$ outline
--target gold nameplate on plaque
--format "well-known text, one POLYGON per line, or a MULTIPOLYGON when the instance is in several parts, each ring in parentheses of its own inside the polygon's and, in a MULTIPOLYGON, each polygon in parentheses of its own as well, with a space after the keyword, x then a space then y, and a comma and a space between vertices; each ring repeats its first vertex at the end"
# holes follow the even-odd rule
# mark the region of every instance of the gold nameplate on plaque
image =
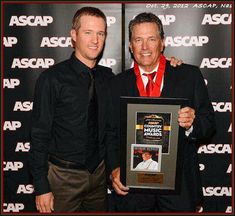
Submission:
POLYGON ((152 174, 142 173, 138 173, 137 175, 137 179, 138 183, 157 183, 162 184, 163 182, 163 176, 162 172, 161 174, 152 174))

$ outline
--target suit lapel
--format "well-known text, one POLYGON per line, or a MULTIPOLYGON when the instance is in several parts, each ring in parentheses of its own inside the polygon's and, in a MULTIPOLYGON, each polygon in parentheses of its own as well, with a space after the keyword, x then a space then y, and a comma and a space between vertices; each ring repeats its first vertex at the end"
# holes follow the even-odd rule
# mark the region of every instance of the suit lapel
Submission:
POLYGON ((170 65, 168 61, 167 62, 167 63, 164 75, 164 83, 163 88, 161 93, 161 97, 173 97, 174 91, 175 93, 175 88, 174 88, 176 81, 173 75, 174 73, 173 69, 170 65))
POLYGON ((127 79, 125 80, 126 84, 126 92, 128 96, 137 97, 139 96, 139 92, 136 84, 136 77, 134 73, 134 70, 132 69, 126 73, 128 73, 127 79))

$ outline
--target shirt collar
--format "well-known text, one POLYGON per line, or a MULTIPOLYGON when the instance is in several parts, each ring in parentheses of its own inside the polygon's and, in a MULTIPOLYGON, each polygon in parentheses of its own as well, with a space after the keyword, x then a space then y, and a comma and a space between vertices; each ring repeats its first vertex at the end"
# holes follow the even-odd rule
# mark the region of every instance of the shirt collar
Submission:
POLYGON ((141 76, 145 73, 150 73, 157 72, 159 66, 159 62, 156 67, 150 72, 147 72, 143 70, 140 66, 138 66, 140 71, 141 76))
POLYGON ((70 58, 72 64, 71 65, 76 72, 77 73, 87 72, 91 70, 94 71, 96 70, 96 65, 94 68, 90 68, 81 61, 75 56, 75 52, 73 52, 70 58))
POLYGON ((144 161, 145 162, 151 162, 152 160, 152 158, 149 159, 144 161))

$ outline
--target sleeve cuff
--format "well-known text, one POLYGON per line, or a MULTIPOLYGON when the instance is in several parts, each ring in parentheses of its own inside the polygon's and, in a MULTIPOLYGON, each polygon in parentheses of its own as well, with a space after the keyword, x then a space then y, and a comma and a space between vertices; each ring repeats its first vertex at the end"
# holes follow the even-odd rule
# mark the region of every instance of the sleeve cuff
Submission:
POLYGON ((36 181, 34 181, 34 190, 36 195, 40 195, 51 192, 50 186, 47 178, 45 177, 46 178, 42 178, 36 181))

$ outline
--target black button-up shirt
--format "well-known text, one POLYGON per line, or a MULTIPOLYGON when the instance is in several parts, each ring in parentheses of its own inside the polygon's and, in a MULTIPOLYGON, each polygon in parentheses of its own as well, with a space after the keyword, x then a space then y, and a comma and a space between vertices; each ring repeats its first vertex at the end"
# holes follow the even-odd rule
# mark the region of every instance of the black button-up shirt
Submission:
MULTIPOLYGON (((91 151, 96 156, 98 155, 100 162, 104 156, 104 146, 99 144, 97 135, 91 136, 89 129, 88 115, 89 95, 89 89, 90 79, 88 71, 92 70, 76 58, 74 53, 71 58, 52 67, 42 73, 36 83, 32 119, 31 138, 30 161, 31 170, 34 180, 34 185, 36 194, 41 194, 49 192, 50 190, 47 178, 48 160, 48 155, 53 155, 65 160, 77 163, 87 167, 90 162, 87 157, 91 157, 91 151)), ((111 69, 100 66, 95 67, 95 73, 97 73, 97 81, 95 75, 95 81, 98 86, 112 75, 111 69), (99 78, 105 71, 105 76, 99 80, 99 78)), ((97 88, 98 94, 101 88, 97 88)), ((99 115, 99 120, 101 119, 99 115)))

